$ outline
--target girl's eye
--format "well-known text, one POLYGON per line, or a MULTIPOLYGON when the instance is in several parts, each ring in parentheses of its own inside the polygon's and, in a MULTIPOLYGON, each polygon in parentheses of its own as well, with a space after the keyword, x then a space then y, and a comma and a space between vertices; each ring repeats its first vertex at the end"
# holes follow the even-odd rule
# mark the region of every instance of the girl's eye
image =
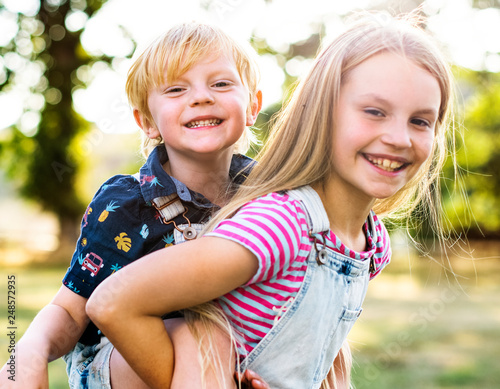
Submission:
POLYGON ((415 118, 416 119, 412 119, 411 122, 413 124, 422 127, 430 127, 431 125, 429 121, 423 119, 415 118))
POLYGON ((370 115, 378 117, 384 117, 384 113, 381 111, 377 109, 371 108, 367 108, 369 109, 365 109, 364 112, 370 115))

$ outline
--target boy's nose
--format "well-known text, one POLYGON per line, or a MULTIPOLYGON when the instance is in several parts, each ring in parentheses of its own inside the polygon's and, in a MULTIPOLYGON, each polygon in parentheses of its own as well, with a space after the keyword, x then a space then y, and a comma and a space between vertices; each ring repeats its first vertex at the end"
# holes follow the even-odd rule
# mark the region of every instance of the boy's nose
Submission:
POLYGON ((207 88, 196 88, 195 90, 194 88, 192 95, 190 105, 194 106, 198 105, 207 104, 213 104, 215 100, 213 95, 209 89, 207 88))

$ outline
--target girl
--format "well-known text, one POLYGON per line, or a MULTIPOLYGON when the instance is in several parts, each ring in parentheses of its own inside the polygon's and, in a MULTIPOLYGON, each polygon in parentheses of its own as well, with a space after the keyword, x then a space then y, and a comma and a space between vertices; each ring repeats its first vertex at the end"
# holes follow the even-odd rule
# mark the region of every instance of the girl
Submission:
POLYGON ((142 378, 153 387, 174 387, 178 381, 171 368, 180 346, 174 347, 160 317, 164 313, 190 307, 215 299, 236 334, 241 370, 252 368, 273 388, 316 388, 321 385, 351 327, 360 313, 368 282, 390 261, 389 237, 378 216, 407 216, 417 207, 429 207, 430 221, 439 229, 438 201, 431 193, 439 193, 437 179, 447 152, 445 141, 451 102, 451 78, 449 68, 436 47, 411 20, 396 20, 384 15, 370 15, 356 22, 322 51, 277 121, 272 136, 262 153, 258 164, 233 199, 212 221, 205 236, 189 243, 153 253, 117 273, 101 284, 87 304, 87 312, 142 378), (129 286, 118 295, 112 290, 125 283, 129 286))

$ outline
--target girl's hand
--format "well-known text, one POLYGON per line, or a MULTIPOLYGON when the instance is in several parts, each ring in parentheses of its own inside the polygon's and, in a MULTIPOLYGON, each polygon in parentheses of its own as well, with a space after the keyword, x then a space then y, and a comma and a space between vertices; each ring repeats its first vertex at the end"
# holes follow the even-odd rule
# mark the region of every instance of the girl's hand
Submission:
POLYGON ((269 385, 258 375, 254 372, 250 370, 246 370, 245 372, 241 374, 235 371, 235 381, 241 380, 242 386, 243 389, 270 389, 269 385))

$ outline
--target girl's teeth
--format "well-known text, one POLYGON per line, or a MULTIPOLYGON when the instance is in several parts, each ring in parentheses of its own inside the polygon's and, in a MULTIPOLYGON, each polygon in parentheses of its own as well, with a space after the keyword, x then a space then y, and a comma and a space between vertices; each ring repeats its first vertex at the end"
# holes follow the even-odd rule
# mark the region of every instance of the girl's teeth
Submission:
POLYGON ((395 161, 387 160, 389 159, 375 158, 369 158, 369 161, 373 164, 384 170, 389 171, 394 171, 403 166, 404 164, 405 163, 395 161))
POLYGON ((206 120, 200 120, 189 122, 186 126, 189 128, 194 128, 208 126, 215 126, 221 123, 221 120, 219 119, 208 119, 206 120))

